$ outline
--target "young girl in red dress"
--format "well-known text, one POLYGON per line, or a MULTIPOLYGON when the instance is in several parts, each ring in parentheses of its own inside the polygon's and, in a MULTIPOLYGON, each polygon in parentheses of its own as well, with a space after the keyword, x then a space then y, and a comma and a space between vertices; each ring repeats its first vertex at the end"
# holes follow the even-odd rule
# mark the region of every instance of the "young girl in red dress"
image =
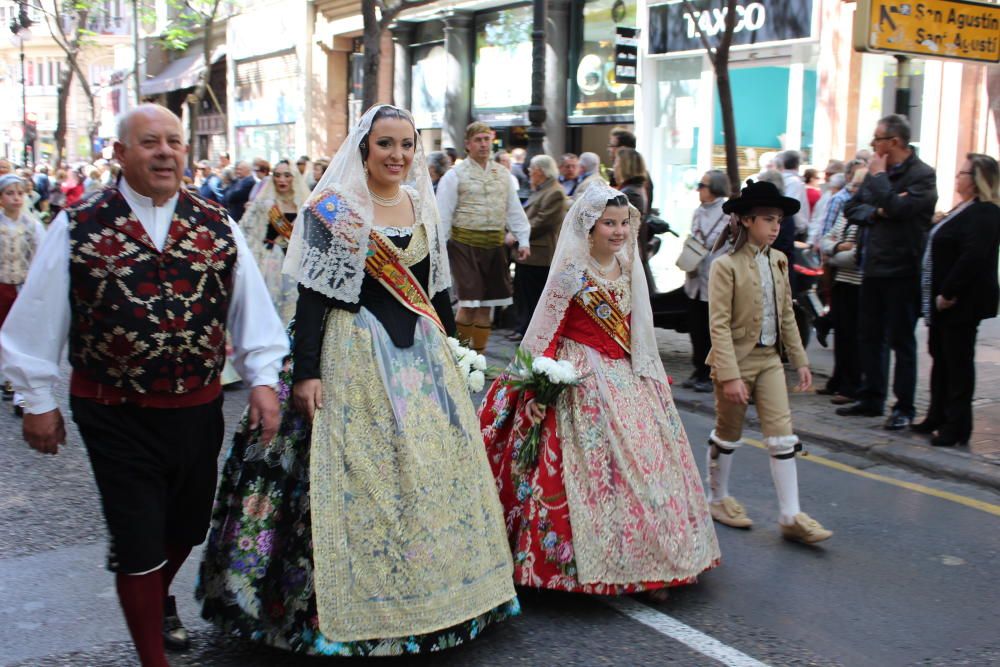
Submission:
POLYGON ((583 378, 548 407, 537 404, 529 391, 522 394, 509 387, 507 373, 498 378, 489 389, 480 412, 480 424, 502 502, 515 565, 516 585, 595 594, 618 594, 654 591, 653 598, 664 599, 666 587, 688 583, 720 561, 719 549, 699 475, 657 351, 648 290, 637 250, 638 213, 618 190, 599 184, 589 189, 574 205, 564 221, 546 289, 520 346, 529 353, 571 362, 583 378), (521 465, 516 456, 532 423, 543 424, 537 465, 521 465))

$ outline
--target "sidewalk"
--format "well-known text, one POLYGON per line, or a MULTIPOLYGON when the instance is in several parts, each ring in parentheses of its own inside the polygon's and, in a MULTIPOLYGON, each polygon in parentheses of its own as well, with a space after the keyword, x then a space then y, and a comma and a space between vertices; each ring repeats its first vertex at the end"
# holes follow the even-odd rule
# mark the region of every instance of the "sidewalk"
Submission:
MULTIPOLYGON (((977 375, 974 434, 968 447, 938 448, 930 446, 929 439, 907 431, 892 433, 881 428, 882 419, 838 417, 828 397, 815 394, 790 393, 795 430, 807 446, 810 442, 863 455, 874 460, 893 463, 929 474, 970 482, 1000 491, 1000 320, 988 320, 980 329, 977 357, 977 375)), ((676 383, 671 387, 678 407, 705 414, 714 414, 714 400, 711 394, 697 393, 679 386, 691 373, 689 336, 668 330, 657 329, 656 333, 660 353, 667 371, 676 383)), ((917 402, 918 420, 922 419, 929 400, 929 377, 931 361, 926 351, 926 331, 921 322, 918 326, 919 357, 917 402)), ((833 361, 832 350, 822 348, 814 340, 808 350, 816 387, 822 387, 832 372, 833 361)), ((507 330, 498 330, 491 338, 487 353, 491 366, 505 367, 513 357, 515 344, 506 340, 507 330)), ((752 407, 748 414, 748 425, 758 426, 755 412, 752 407)), ((789 386, 794 385, 794 374, 789 374, 789 386)))

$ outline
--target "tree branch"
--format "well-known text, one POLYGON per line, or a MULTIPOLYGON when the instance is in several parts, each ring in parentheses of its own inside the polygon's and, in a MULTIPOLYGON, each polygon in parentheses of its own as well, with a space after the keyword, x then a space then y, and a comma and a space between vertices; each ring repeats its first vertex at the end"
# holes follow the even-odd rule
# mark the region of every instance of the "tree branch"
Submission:
POLYGON ((727 59, 732 42, 733 37, 735 30, 737 0, 727 0, 727 11, 725 19, 725 29, 718 49, 718 53, 723 53, 727 59))
POLYGON ((682 4, 689 15, 691 15, 695 30, 707 53, 710 60, 714 66, 716 61, 715 54, 715 50, 710 44, 706 35, 701 30, 697 18, 702 12, 695 9, 690 0, 683 0, 682 4))

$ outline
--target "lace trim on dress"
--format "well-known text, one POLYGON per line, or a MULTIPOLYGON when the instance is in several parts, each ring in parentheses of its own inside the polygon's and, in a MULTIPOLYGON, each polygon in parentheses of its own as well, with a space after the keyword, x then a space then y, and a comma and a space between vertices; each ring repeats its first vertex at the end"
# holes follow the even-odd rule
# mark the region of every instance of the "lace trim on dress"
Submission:
POLYGON ((414 234, 414 227, 405 227, 383 226, 375 225, 374 229, 387 237, 394 238, 403 238, 411 236, 414 234))

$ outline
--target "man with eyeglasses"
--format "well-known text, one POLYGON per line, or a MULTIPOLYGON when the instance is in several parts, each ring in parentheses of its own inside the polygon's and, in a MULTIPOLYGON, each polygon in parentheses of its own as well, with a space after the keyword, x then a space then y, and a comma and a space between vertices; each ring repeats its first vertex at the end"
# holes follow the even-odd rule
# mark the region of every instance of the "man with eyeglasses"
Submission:
POLYGON ((869 171, 857 193, 843 208, 849 223, 860 226, 859 244, 860 264, 864 275, 860 295, 859 318, 859 347, 864 380, 856 402, 838 409, 837 414, 844 416, 882 416, 887 395, 890 348, 895 355, 893 386, 896 402, 884 426, 887 430, 901 430, 912 424, 917 373, 916 339, 914 331, 919 312, 921 256, 937 199, 935 170, 919 159, 910 143, 910 124, 904 116, 892 114, 879 121, 871 143, 874 153, 869 163, 869 171))

